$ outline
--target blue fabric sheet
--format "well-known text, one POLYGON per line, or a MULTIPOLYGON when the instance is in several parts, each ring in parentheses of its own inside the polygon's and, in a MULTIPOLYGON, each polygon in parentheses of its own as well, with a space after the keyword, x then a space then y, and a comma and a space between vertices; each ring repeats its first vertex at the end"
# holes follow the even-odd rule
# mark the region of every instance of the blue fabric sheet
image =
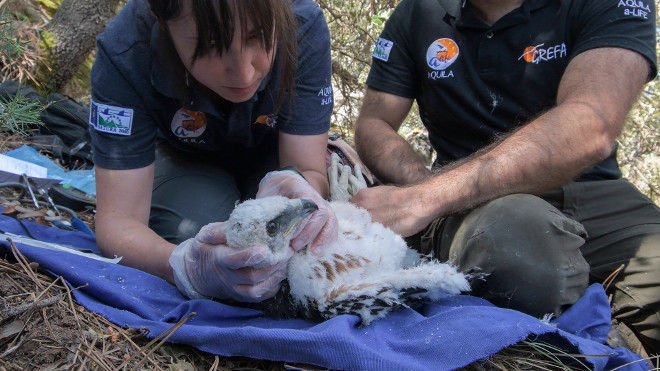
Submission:
MULTIPOLYGON (((603 286, 591 285, 582 299, 563 315, 549 324, 519 312, 495 307, 485 300, 466 295, 452 296, 425 306, 419 311, 404 308, 366 327, 357 327, 358 317, 345 315, 320 323, 314 323, 301 320, 275 320, 263 317, 259 311, 228 306, 217 302, 204 300, 188 300, 173 286, 159 278, 131 268, 99 261, 75 255, 16 244, 23 254, 57 276, 63 276, 71 287, 87 286, 74 292, 76 300, 89 310, 104 316, 117 325, 135 328, 143 326, 150 329, 149 337, 156 337, 193 312, 197 313, 170 338, 169 342, 187 344, 204 351, 224 356, 242 356, 259 359, 312 364, 338 370, 449 370, 459 368, 494 354, 506 347, 526 339, 546 342, 559 347, 568 353, 593 355, 579 360, 592 370, 608 370, 633 362, 620 370, 650 370, 651 366, 626 349, 603 345, 610 327, 610 309, 603 286)), ((25 223, 33 236, 43 241, 69 244, 82 249, 98 251, 93 237, 85 234, 55 229, 31 223, 25 223)), ((0 215, 0 231, 26 235, 25 230, 12 218, 0 215)), ((0 241, 0 256, 10 256, 8 241, 0 241)))

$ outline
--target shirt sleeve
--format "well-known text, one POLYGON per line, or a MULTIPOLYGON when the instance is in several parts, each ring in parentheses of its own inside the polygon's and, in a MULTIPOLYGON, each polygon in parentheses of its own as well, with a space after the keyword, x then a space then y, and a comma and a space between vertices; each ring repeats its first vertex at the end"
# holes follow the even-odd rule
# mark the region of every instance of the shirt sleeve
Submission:
POLYGON ((645 57, 649 62, 650 68, 649 81, 656 77, 657 73, 655 2, 651 0, 624 1, 620 0, 588 0, 581 2, 575 1, 573 6, 581 6, 579 12, 573 13, 577 19, 571 21, 572 32, 576 35, 576 42, 573 48, 573 56, 590 49, 602 47, 618 47, 636 51, 645 57))
POLYGON ((157 130, 152 118, 144 106, 144 97, 153 93, 148 90, 152 88, 150 81, 151 59, 148 52, 149 45, 148 38, 150 25, 145 22, 137 22, 132 15, 140 10, 131 8, 142 2, 130 2, 114 20, 107 26, 105 31, 97 38, 97 55, 91 72, 92 100, 90 104, 90 131, 93 147, 93 162, 100 167, 119 170, 140 168, 151 164, 155 159, 155 140, 157 130))
MULTIPOLYGON (((407 98, 414 98, 420 85, 419 78, 415 72, 415 62, 412 57, 412 53, 409 47, 415 44, 411 38, 411 20, 418 20, 425 19, 425 16, 417 16, 415 6, 415 0, 403 0, 395 9, 386 23, 383 31, 376 42, 372 56, 372 65, 366 82, 369 87, 407 98)), ((421 27, 420 24, 414 27, 421 27)))
POLYGON ((321 134, 329 130, 334 101, 331 83, 332 73, 330 39, 329 30, 321 9, 314 2, 310 1, 304 5, 305 9, 298 9, 297 14, 299 22, 298 35, 298 64, 293 97, 284 103, 280 110, 280 130, 288 134, 307 135, 321 134))
POLYGON ((93 145, 93 162, 101 167, 118 170, 140 168, 151 164, 155 159, 155 138, 157 130, 150 116, 139 105, 140 97, 132 85, 128 83, 123 74, 119 71, 103 56, 104 52, 99 50, 91 76, 92 86, 92 99, 90 106, 90 132, 93 145))

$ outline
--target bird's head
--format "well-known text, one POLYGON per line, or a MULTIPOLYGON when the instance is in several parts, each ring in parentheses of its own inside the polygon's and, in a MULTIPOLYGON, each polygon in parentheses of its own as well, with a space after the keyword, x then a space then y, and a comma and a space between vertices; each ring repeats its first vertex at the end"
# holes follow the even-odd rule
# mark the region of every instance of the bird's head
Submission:
POLYGON ((230 216, 226 230, 227 244, 231 247, 267 246, 273 254, 274 262, 278 261, 285 255, 294 252, 289 247, 293 235, 301 221, 319 208, 314 202, 304 199, 291 199, 280 196, 270 196, 261 198, 248 200, 237 205, 230 216))

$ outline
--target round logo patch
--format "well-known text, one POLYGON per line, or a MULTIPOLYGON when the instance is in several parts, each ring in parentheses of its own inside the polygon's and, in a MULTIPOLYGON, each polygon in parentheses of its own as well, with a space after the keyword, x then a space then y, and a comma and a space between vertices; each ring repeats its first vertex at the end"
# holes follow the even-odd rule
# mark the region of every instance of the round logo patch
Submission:
POLYGON ((427 50, 426 57, 427 63, 429 67, 435 70, 444 70, 454 63, 459 54, 459 49, 457 44, 451 39, 443 38, 434 41, 427 50))
POLYGON ((192 111, 185 108, 180 108, 175 114, 171 123, 171 130, 178 138, 195 138, 200 136, 205 132, 207 120, 203 112, 192 111))

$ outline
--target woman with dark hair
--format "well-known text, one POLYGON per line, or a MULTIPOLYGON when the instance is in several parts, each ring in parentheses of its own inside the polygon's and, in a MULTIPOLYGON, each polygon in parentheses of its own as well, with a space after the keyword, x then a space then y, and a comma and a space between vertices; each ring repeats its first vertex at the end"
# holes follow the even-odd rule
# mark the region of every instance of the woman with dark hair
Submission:
POLYGON ((332 103, 330 44, 328 30, 320 8, 311 0, 130 0, 97 40, 98 50, 92 73, 92 97, 90 119, 97 187, 97 245, 106 256, 123 256, 122 263, 164 278, 192 298, 208 297, 254 302, 272 297, 278 290, 289 257, 297 250, 307 246, 314 251, 337 235, 337 220, 324 199, 328 191, 325 158, 332 103), (236 250, 227 247, 223 224, 238 201, 274 194, 311 199, 320 207, 295 233, 290 255, 276 264, 264 267, 265 245, 236 250))

